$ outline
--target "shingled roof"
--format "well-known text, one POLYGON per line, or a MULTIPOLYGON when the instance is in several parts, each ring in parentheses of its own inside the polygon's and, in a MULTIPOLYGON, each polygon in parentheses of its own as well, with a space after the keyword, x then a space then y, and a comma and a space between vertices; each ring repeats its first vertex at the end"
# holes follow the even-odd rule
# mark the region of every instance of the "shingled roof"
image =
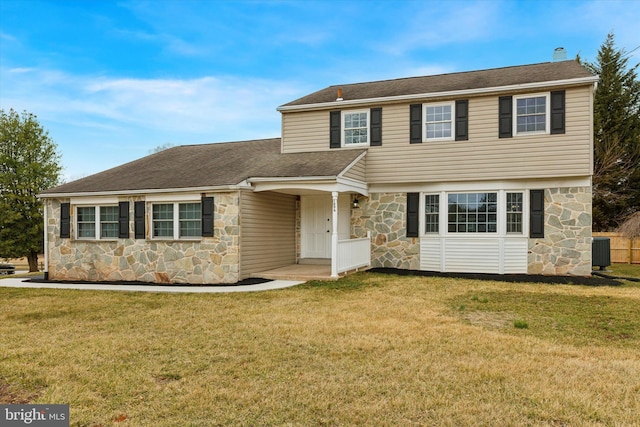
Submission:
POLYGON ((486 88, 494 88, 534 83, 595 77, 576 60, 562 61, 465 72, 388 80, 353 84, 333 85, 283 105, 279 108, 335 102, 338 89, 342 89, 342 99, 346 101, 425 94, 486 88))
POLYGON ((181 146, 171 148, 125 164, 42 192, 42 196, 66 194, 138 191, 161 189, 174 189, 201 188, 236 185, 249 178, 270 177, 294 177, 337 176, 366 150, 335 150, 320 152, 281 154, 281 138, 181 146))

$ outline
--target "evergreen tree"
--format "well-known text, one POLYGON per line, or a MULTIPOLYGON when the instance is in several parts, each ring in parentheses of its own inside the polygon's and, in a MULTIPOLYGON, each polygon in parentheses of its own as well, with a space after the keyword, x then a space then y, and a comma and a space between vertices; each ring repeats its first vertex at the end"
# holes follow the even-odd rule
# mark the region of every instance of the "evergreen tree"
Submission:
POLYGON ((596 62, 584 64, 600 78, 594 97, 594 165, 593 188, 593 223, 594 231, 608 231, 616 228, 629 216, 640 209, 640 82, 637 78, 636 70, 639 64, 629 67, 626 51, 615 48, 614 33, 609 33, 605 41, 599 49, 596 62))
POLYGON ((25 112, 20 115, 11 108, 8 113, 0 109, 0 258, 28 257, 30 271, 38 271, 37 256, 43 251, 44 229, 42 205, 37 196, 40 192, 57 184, 61 168, 59 164, 60 159, 56 145, 39 123, 35 115, 25 112))

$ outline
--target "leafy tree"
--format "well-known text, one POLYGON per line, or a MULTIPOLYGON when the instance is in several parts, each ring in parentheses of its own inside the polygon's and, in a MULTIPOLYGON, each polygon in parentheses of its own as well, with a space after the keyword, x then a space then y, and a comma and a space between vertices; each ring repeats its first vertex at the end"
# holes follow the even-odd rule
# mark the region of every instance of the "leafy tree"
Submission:
POLYGON ((637 78, 636 70, 640 64, 628 67, 628 56, 625 51, 616 48, 613 33, 609 33, 600 48, 595 63, 585 63, 587 67, 600 78, 594 97, 594 165, 593 188, 593 225, 595 231, 605 231, 614 229, 632 214, 640 209, 640 82, 637 78))
POLYGON ((27 257, 30 271, 38 271, 37 255, 43 251, 43 236, 44 228, 42 206, 36 195, 42 191, 56 185, 59 181, 59 175, 61 171, 60 160, 56 145, 39 123, 36 116, 25 111, 21 114, 11 109, 7 112, 0 110, 0 257, 5 258, 27 257))

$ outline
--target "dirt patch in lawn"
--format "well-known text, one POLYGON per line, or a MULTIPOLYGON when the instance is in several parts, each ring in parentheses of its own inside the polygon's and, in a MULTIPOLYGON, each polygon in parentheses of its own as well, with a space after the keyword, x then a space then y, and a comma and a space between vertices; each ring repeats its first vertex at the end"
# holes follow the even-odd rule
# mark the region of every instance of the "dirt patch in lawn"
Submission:
POLYGON ((4 380, 0 378, 0 404, 26 404, 33 401, 39 396, 39 392, 34 392, 29 390, 13 386, 12 386, 4 380))

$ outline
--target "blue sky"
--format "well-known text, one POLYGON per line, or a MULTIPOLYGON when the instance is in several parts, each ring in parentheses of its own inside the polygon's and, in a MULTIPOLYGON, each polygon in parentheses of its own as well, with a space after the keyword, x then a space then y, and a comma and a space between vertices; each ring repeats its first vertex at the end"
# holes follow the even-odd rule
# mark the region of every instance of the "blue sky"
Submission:
MULTIPOLYGON (((508 66, 551 61, 555 47, 565 47, 569 60, 579 54, 584 60, 593 61, 608 32, 615 32, 617 46, 630 51, 640 45, 640 1, 493 1, 394 1, 390 0, 260 1, 166 0, 146 1, 60 1, 0 0, 0 108, 33 112, 59 147, 67 182, 147 155, 158 146, 230 141, 281 136, 278 106, 329 85, 508 66)), ((631 64, 640 63, 640 49, 632 53, 631 64)))

